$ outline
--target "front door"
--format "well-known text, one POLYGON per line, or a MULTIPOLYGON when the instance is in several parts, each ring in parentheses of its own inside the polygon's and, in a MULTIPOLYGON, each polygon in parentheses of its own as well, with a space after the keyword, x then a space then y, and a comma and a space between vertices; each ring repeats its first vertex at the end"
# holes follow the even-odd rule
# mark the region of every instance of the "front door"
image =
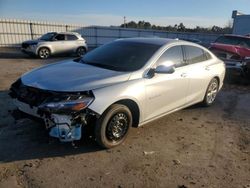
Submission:
POLYGON ((68 47, 66 40, 66 38, 64 34, 57 34, 54 38, 53 40, 52 47, 55 54, 60 53, 64 53, 68 51, 69 50, 68 47))
POLYGON ((158 60, 154 67, 155 67, 167 61, 170 61, 175 64, 175 72, 168 74, 156 74, 151 78, 146 78, 145 83, 147 100, 146 101, 147 110, 145 116, 146 121, 158 116, 162 115, 173 110, 181 107, 185 105, 186 101, 186 97, 188 88, 189 80, 187 77, 186 68, 183 59, 183 51, 181 46, 175 46, 166 50, 158 60))

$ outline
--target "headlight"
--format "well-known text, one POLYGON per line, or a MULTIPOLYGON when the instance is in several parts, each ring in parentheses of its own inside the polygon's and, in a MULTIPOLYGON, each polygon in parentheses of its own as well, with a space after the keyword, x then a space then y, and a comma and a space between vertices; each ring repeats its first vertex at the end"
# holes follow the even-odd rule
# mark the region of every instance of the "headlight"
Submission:
POLYGON ((242 64, 242 66, 246 66, 247 64, 247 62, 243 61, 242 64))
POLYGON ((79 97, 78 99, 74 100, 67 100, 56 102, 51 102, 45 103, 39 106, 39 109, 42 110, 47 111, 53 113, 67 113, 76 112, 82 110, 86 108, 91 104, 94 99, 93 97, 82 97, 84 98, 79 97))

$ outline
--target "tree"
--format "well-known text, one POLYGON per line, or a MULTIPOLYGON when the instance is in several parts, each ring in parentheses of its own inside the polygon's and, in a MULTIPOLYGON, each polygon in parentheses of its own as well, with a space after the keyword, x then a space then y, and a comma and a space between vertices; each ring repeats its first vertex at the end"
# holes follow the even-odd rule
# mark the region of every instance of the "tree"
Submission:
POLYGON ((205 28, 205 27, 196 26, 195 28, 186 28, 184 24, 182 23, 178 24, 180 25, 175 24, 174 26, 169 25, 167 26, 163 26, 151 25, 151 23, 143 20, 144 21, 139 21, 136 23, 135 21, 131 21, 125 24, 121 24, 120 27, 136 28, 143 29, 150 29, 167 31, 172 32, 177 32, 175 31, 182 32, 189 32, 208 33, 217 33, 219 34, 232 33, 232 23, 230 19, 228 23, 227 23, 225 27, 222 27, 214 26, 210 28, 210 27, 205 28))
POLYGON ((138 25, 138 28, 144 28, 144 26, 145 22, 143 21, 139 21, 137 25, 138 25))
POLYGON ((186 28, 185 27, 183 23, 180 23, 177 27, 177 31, 185 31, 186 28))
POLYGON ((144 25, 144 29, 150 29, 151 28, 151 24, 149 22, 145 22, 144 25))
POLYGON ((127 27, 130 28, 137 28, 137 23, 133 21, 129 21, 131 22, 127 23, 127 27))

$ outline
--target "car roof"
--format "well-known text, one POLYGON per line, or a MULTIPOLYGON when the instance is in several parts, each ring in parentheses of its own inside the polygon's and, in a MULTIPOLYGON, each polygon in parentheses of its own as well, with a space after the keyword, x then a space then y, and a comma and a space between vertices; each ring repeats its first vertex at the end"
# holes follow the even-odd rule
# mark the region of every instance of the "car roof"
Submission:
POLYGON ((71 34, 79 36, 81 36, 79 33, 75 32, 56 32, 54 33, 61 34, 71 34))
POLYGON ((138 37, 136 38, 128 38, 118 39, 115 41, 123 41, 132 42, 143 43, 157 45, 162 46, 169 43, 178 42, 178 39, 161 38, 155 38, 151 37, 151 38, 138 37))

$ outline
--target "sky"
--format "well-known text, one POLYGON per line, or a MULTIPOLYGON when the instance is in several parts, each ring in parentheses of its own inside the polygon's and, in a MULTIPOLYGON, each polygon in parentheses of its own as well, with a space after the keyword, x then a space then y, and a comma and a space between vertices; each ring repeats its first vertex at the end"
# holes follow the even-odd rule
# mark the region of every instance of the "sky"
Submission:
POLYGON ((125 0, 121 1, 117 0, 0 0, 0 18, 46 21, 65 23, 73 24, 109 26, 111 25, 118 26, 123 23, 123 17, 126 16, 126 21, 128 22, 132 20, 136 22, 140 20, 148 21, 152 24, 163 26, 173 25, 182 23, 187 27, 193 28, 197 26, 206 27, 210 27, 214 25, 221 26, 221 27, 226 26, 231 19, 232 11, 236 10, 250 15, 250 0, 125 0))

